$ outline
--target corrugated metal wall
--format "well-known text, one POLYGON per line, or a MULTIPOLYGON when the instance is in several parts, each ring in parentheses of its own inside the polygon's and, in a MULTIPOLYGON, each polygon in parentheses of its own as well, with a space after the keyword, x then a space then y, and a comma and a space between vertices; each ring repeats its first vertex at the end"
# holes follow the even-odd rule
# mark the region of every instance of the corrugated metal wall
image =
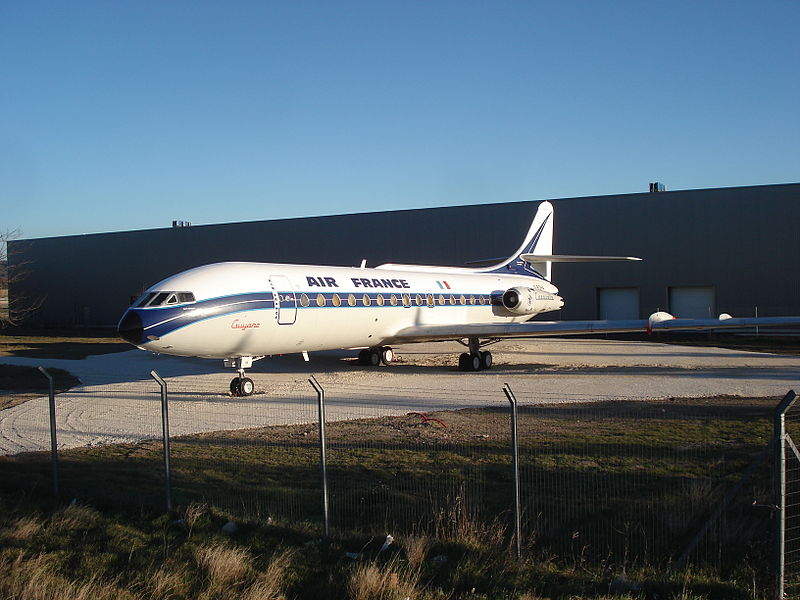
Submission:
MULTIPOLYGON (((43 325, 114 326, 132 296, 165 277, 190 267, 225 260, 355 265, 365 258, 370 266, 386 262, 459 265, 469 260, 505 256, 514 251, 527 229, 538 202, 521 202, 253 222, 12 241, 11 260, 27 262, 28 277, 10 292, 45 298, 36 320, 43 325)), ((556 214, 555 253, 631 255, 644 257, 644 263, 560 264, 554 267, 553 278, 566 300, 561 319, 597 318, 598 289, 612 287, 639 288, 641 317, 668 306, 669 287, 713 286, 718 311, 751 316, 757 306, 760 315, 800 314, 797 283, 800 279, 800 261, 796 248, 796 226, 800 221, 800 184, 634 194, 554 200, 556 214)))

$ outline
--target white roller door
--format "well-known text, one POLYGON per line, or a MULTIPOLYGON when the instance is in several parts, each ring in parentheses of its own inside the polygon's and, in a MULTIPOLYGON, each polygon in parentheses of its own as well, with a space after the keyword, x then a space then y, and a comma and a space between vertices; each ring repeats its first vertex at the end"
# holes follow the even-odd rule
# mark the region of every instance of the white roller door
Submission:
POLYGON ((669 300, 670 312, 675 316, 679 318, 698 318, 702 319, 713 318, 715 316, 715 295, 713 287, 701 287, 673 287, 669 288, 669 300))
POLYGON ((598 288, 597 292, 598 304, 598 318, 604 320, 619 320, 640 319, 639 296, 639 292, 638 288, 598 288))

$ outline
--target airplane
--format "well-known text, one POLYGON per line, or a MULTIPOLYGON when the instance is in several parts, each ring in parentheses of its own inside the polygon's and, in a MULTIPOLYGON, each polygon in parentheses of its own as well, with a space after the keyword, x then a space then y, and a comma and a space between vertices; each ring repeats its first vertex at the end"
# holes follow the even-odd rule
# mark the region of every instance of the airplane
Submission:
POLYGON ((456 340, 468 349, 458 357, 460 371, 488 370, 494 361, 491 353, 483 348, 502 339, 559 335, 800 325, 800 317, 732 318, 725 313, 717 319, 676 319, 667 312, 657 312, 645 320, 594 321, 529 321, 533 316, 558 310, 565 304, 556 286, 550 281, 553 262, 639 261, 636 257, 567 256, 552 253, 554 219, 553 206, 546 201, 540 203, 522 245, 509 257, 470 267, 455 267, 385 264, 367 269, 365 262, 356 267, 240 262, 222 262, 197 267, 171 276, 152 286, 125 311, 118 325, 118 335, 138 348, 160 354, 219 359, 239 373, 229 384, 232 396, 248 396, 254 393, 254 382, 245 374, 255 361, 270 355, 301 353, 307 361, 309 352, 338 349, 359 349, 358 362, 363 365, 389 365, 395 357, 392 344, 456 340))

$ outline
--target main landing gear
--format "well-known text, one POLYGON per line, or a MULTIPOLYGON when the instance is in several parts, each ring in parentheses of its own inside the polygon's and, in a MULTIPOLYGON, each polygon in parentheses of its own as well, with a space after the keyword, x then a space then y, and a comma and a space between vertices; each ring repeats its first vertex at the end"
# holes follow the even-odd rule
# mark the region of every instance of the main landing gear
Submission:
POLYGON ((359 352, 358 359, 358 364, 366 366, 377 366, 381 363, 388 366, 395 358, 394 350, 391 347, 385 346, 383 347, 375 347, 363 349, 359 352))
MULTIPOLYGON (((459 369, 462 371, 473 371, 486 370, 490 369, 493 363, 493 358, 491 352, 480 350, 481 344, 479 338, 469 338, 468 343, 460 342, 469 348, 469 352, 462 353, 459 357, 459 369)), ((490 340, 483 345, 487 345, 495 342, 497 340, 490 340)))
POLYGON ((253 362, 264 357, 260 356, 258 357, 239 357, 228 359, 224 359, 224 366, 235 368, 238 372, 238 376, 232 379, 230 385, 230 391, 232 396, 237 397, 245 397, 254 394, 254 381, 245 375, 245 369, 251 367, 253 362))

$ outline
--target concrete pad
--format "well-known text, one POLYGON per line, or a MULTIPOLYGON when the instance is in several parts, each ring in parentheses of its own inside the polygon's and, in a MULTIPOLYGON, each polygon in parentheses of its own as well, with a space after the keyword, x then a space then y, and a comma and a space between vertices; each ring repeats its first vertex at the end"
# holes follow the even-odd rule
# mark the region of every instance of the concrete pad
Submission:
MULTIPOLYGON (((313 374, 326 390, 328 420, 364 418, 476 406, 507 406, 502 384, 510 384, 520 402, 580 402, 716 396, 779 397, 800 383, 800 357, 711 348, 676 346, 647 342, 571 339, 510 340, 490 347, 496 360, 492 370, 467 374, 457 370, 457 356, 464 348, 456 343, 418 344, 396 347, 400 359, 389 367, 357 367, 353 351, 313 353, 309 364, 296 355, 263 359, 247 372, 256 383, 256 394, 247 398, 233 398, 227 390, 234 371, 223 369, 220 361, 159 356, 136 350, 73 361, 0 357, 0 363, 63 368, 77 376, 83 384, 57 397, 59 448, 137 441, 161 436, 160 389, 149 373, 154 369, 167 380, 170 394, 170 428, 172 436, 219 430, 259 427, 274 424, 312 423, 316 421, 316 396, 307 379, 313 374)), ((0 412, 0 455, 49 449, 47 398, 41 398, 0 412)))

